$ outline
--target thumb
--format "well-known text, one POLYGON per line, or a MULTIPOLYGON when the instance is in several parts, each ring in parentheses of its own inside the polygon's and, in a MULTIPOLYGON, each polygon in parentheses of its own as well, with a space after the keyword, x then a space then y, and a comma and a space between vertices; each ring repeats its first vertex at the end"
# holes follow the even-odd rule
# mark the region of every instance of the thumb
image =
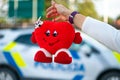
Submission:
POLYGON ((55 5, 55 1, 53 0, 51 0, 51 5, 55 6, 53 5, 55 5))

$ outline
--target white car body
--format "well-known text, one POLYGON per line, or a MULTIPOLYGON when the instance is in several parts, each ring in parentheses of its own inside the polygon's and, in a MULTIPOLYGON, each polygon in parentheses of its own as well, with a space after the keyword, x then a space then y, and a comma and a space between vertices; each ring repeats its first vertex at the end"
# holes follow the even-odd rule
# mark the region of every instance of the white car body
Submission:
POLYGON ((0 69, 5 68, 3 67, 8 68, 14 70, 17 74, 21 80, 25 79, 25 80, 29 78, 30 80, 33 79, 43 79, 41 80, 45 79, 58 80, 56 79, 63 80, 97 80, 105 74, 107 74, 107 72, 118 71, 116 72, 120 73, 120 54, 109 49, 104 46, 90 37, 81 32, 81 35, 83 39, 83 42, 80 44, 71 44, 73 45, 69 49, 72 55, 73 59, 72 63, 67 65, 58 64, 53 62, 54 63, 39 63, 34 61, 33 59, 35 54, 40 48, 36 45, 32 44, 30 41, 30 37, 33 30, 34 29, 19 29, 17 30, 8 29, 4 30, 0 30, 0 36, 1 34, 0 41, 0 69))

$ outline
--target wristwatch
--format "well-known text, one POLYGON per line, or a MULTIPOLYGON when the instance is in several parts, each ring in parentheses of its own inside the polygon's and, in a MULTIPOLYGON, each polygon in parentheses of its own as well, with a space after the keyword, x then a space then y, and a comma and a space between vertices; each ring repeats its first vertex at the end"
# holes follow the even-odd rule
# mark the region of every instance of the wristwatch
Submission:
POLYGON ((75 15, 79 13, 77 11, 73 11, 70 15, 69 17, 69 21, 72 25, 74 23, 73 20, 75 15))

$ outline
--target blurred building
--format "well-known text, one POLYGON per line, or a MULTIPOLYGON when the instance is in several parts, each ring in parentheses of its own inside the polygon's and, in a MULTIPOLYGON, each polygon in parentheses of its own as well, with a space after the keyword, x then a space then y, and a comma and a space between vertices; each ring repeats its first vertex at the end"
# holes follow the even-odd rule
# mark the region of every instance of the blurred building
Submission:
POLYGON ((39 16, 43 16, 44 12, 44 0, 9 0, 8 2, 9 6, 8 11, 8 16, 10 17, 25 18, 33 18, 31 19, 36 20, 39 16))
POLYGON ((45 2, 45 0, 0 0, 0 28, 6 28, 10 27, 8 28, 22 26, 24 27, 25 25, 27 28, 28 24, 33 24, 32 22, 36 21, 39 16, 43 16, 44 14, 45 9, 44 11, 45 4, 44 6, 45 2))

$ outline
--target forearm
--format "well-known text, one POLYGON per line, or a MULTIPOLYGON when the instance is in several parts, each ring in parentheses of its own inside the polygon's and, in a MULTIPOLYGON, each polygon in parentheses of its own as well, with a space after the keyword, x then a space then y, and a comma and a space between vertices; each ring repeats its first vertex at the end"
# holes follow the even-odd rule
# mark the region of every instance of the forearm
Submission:
POLYGON ((84 15, 80 14, 76 14, 73 20, 74 23, 77 28, 82 29, 82 26, 86 18, 84 15))
POLYGON ((118 30, 107 24, 103 22, 93 19, 89 17, 87 17, 81 27, 83 32, 87 33, 89 35, 100 42, 108 47, 113 50, 115 50, 119 52, 120 52, 120 30, 118 30))

